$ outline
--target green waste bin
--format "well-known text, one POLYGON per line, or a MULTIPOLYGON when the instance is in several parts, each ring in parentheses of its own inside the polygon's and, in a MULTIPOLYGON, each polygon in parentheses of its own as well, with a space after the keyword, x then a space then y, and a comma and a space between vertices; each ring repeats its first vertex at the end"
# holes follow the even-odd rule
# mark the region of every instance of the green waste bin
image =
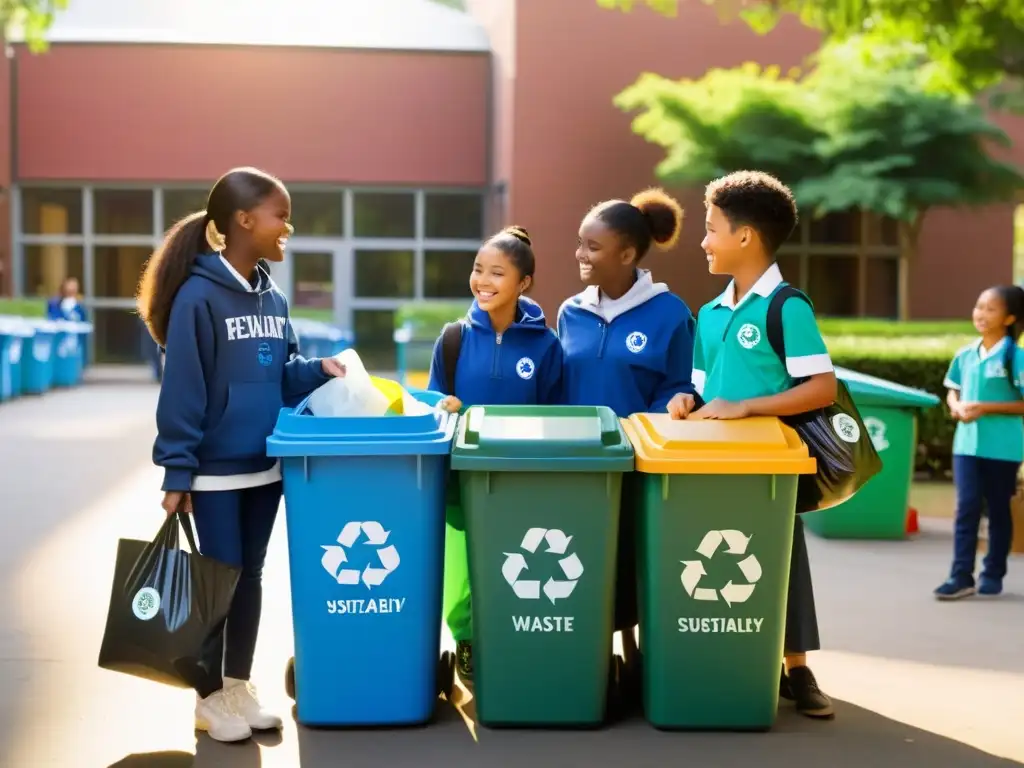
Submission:
POLYGON ((609 666, 612 652, 615 565, 622 476, 633 468, 633 451, 616 416, 609 408, 582 406, 477 406, 469 408, 460 421, 451 467, 459 473, 466 522, 472 601, 475 700, 478 722, 490 726, 566 725, 595 727, 604 721, 609 666))
POLYGON ((869 432, 875 448, 882 460, 882 470, 851 499, 830 509, 805 515, 804 521, 807 528, 821 537, 841 539, 901 539, 906 536, 908 504, 917 446, 917 415, 920 410, 936 406, 940 399, 930 393, 845 369, 836 368, 837 376, 845 382, 869 432))
POLYGON ((655 727, 667 729, 765 730, 773 725, 777 711, 798 475, 815 473, 816 464, 795 431, 773 418, 760 417, 736 421, 674 421, 666 414, 637 414, 624 423, 636 453, 635 498, 629 499, 637 513, 637 528, 640 643, 643 653, 643 696, 646 719, 655 727))

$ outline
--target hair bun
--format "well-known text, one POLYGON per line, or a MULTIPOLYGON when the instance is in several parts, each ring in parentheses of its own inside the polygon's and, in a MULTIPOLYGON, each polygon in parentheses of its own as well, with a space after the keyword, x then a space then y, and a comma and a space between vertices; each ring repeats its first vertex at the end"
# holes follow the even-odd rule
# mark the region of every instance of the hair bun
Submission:
POLYGON ((532 242, 528 232, 525 228, 517 225, 510 225, 502 231, 514 237, 524 243, 528 246, 532 246, 532 242))
POLYGON ((662 188, 651 188, 636 194, 629 203, 641 211, 648 223, 653 241, 660 249, 665 250, 675 245, 681 234, 684 212, 679 202, 669 195, 662 188))

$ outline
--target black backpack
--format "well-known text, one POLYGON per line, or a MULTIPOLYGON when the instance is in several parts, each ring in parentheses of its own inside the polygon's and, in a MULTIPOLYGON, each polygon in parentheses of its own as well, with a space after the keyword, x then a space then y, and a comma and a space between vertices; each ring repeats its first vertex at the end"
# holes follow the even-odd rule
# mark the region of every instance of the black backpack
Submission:
MULTIPOLYGON (((801 475, 798 482, 797 513, 828 509, 850 498, 882 469, 882 463, 845 382, 837 379, 837 395, 833 404, 825 408, 791 417, 782 417, 782 421, 796 430, 817 463, 817 474, 801 475)), ((767 312, 766 331, 770 345, 785 368, 786 359, 782 312, 785 302, 793 297, 811 304, 806 294, 784 282, 771 298, 767 312)))
POLYGON ((442 354, 446 390, 444 394, 455 396, 455 380, 456 370, 461 349, 464 322, 461 320, 445 324, 441 334, 442 354))

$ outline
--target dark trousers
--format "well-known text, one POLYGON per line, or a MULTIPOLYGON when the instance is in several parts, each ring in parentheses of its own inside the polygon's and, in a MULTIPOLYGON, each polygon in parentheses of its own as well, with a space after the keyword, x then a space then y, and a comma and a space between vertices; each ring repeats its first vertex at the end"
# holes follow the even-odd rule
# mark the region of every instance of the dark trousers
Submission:
POLYGON ((795 520, 787 603, 784 650, 788 654, 798 654, 821 649, 820 643, 811 575, 802 518, 798 515, 795 520))
POLYGON ((242 572, 225 625, 210 641, 203 651, 217 685, 197 692, 204 698, 222 687, 221 675, 248 681, 251 672, 262 608, 262 572, 282 493, 281 481, 268 485, 234 491, 193 492, 191 496, 199 548, 202 554, 241 568, 242 572))
POLYGON ((988 528, 988 550, 983 562, 982 577, 1000 581, 1005 576, 1013 532, 1010 504, 1016 490, 1020 464, 1015 462, 964 456, 953 456, 953 467, 957 501, 954 540, 954 559, 950 576, 973 585, 978 543, 978 535, 983 506, 987 508, 989 521, 988 528))

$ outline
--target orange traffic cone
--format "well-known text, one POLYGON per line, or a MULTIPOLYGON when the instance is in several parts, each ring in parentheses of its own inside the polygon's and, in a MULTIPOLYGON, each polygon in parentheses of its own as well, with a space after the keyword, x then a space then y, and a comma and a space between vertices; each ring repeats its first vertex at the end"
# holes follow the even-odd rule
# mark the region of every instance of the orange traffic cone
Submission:
POLYGON ((909 508, 908 511, 906 525, 906 534, 915 534, 919 532, 918 511, 914 508, 909 508))

